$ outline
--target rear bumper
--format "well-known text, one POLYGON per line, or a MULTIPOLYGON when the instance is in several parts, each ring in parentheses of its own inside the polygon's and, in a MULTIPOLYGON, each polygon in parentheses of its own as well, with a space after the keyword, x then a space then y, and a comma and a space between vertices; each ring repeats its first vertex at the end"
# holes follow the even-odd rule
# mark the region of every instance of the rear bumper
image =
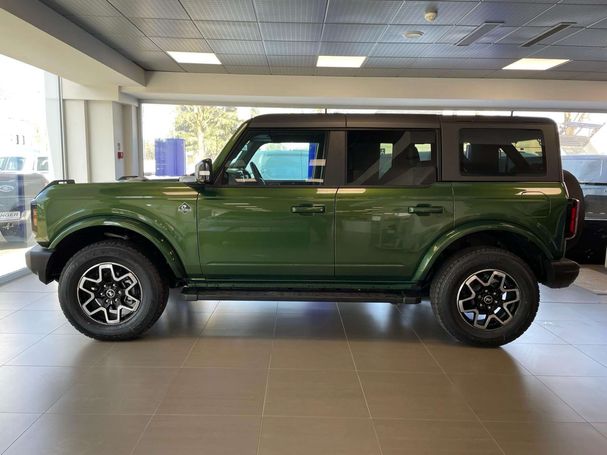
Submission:
POLYGON ((37 275, 44 284, 47 284, 51 282, 53 278, 49 276, 49 262, 55 250, 44 248, 38 245, 36 245, 26 252, 26 265, 33 273, 37 275))
POLYGON ((556 261, 547 261, 545 264, 546 278, 543 284, 551 288, 561 288, 566 287, 572 284, 578 276, 580 267, 577 263, 568 259, 564 258, 556 261))

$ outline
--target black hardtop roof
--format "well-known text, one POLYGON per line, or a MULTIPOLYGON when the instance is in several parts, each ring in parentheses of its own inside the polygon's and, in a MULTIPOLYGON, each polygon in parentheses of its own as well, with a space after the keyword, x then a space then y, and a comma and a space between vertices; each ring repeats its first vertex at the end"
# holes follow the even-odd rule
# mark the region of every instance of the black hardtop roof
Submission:
POLYGON ((352 127, 361 128, 365 127, 374 128, 392 128, 400 126, 405 122, 408 126, 427 127, 438 127, 440 123, 464 123, 468 122, 475 123, 528 124, 555 125, 554 121, 548 118, 537 117, 507 116, 471 116, 422 114, 330 114, 315 113, 311 114, 266 114, 257 116, 249 120, 249 127, 274 127, 297 128, 337 128, 352 127))

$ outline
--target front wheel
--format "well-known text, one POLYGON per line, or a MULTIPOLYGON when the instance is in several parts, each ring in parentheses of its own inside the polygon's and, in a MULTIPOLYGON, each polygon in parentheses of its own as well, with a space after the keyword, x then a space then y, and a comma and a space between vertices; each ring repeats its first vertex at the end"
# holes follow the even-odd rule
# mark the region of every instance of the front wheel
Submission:
POLYGON ((71 324, 82 333, 92 338, 107 341, 130 340, 138 337, 150 328, 162 314, 168 299, 168 286, 152 262, 133 245, 127 241, 108 240, 95 243, 81 250, 70 259, 63 270, 59 282, 59 299, 63 312, 71 324))
POLYGON ((432 280, 430 296, 433 310, 439 322, 446 331, 459 340, 467 344, 488 347, 498 346, 511 342, 525 332, 535 317, 539 304, 539 290, 535 275, 526 263, 519 257, 503 249, 489 247, 465 249, 460 255, 449 258, 432 280))

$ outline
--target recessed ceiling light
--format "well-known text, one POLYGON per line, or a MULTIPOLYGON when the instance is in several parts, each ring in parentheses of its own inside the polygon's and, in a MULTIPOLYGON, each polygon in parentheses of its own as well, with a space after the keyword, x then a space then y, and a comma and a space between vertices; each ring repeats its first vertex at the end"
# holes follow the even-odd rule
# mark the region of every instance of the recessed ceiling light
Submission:
POLYGON ((318 57, 317 63, 316 67, 325 67, 348 68, 360 68, 366 59, 366 56, 326 56, 322 55, 318 57))
POLYGON ((214 53, 187 52, 171 51, 166 51, 175 61, 179 63, 192 64, 203 64, 220 65, 221 63, 217 57, 214 53))
POLYGON ((424 32, 420 31, 407 31, 402 34, 405 38, 410 39, 416 39, 422 37, 424 34, 424 32))
POLYGON ((537 71, 546 70, 550 69, 562 64, 571 61, 567 59, 553 59, 531 58, 523 58, 503 68, 505 70, 533 70, 537 71))

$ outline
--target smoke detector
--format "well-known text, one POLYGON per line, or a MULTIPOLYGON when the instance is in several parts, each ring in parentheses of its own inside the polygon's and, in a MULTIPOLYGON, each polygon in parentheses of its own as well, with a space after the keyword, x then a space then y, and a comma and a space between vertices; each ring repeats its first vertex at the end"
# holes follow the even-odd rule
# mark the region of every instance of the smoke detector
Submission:
POLYGON ((432 7, 427 9, 424 15, 424 17, 426 21, 431 23, 435 21, 437 17, 438 14, 436 8, 435 8, 432 7))

